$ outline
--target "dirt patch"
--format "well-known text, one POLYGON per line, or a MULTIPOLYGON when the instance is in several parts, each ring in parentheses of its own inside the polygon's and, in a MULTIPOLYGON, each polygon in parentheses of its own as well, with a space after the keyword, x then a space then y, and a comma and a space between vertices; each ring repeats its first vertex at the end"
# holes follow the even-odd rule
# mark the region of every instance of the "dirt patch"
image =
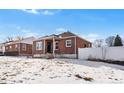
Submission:
POLYGON ((83 79, 83 77, 78 74, 76 74, 75 77, 77 77, 79 79, 83 79))
POLYGON ((84 79, 86 81, 91 81, 89 82, 93 81, 93 78, 89 77, 82 77, 81 75, 77 74, 74 76, 77 77, 79 79, 84 79))
POLYGON ((93 81, 93 78, 89 77, 84 77, 83 79, 86 81, 91 81, 89 82, 93 81))

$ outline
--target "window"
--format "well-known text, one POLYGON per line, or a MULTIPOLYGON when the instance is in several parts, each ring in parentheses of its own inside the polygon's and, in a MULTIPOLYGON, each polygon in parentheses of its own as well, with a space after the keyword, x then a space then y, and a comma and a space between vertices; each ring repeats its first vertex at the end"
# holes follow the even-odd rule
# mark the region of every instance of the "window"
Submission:
POLYGON ((36 42, 36 50, 42 50, 43 49, 42 45, 43 47, 42 42, 36 42))
POLYGON ((26 44, 22 44, 22 50, 25 51, 26 51, 26 44))
POLYGON ((59 41, 55 41, 55 50, 58 50, 59 48, 59 41))
POLYGON ((16 43, 15 47, 16 51, 18 49, 18 45, 16 43))
POLYGON ((3 48, 3 46, 0 46, 1 51, 3 48))
POLYGON ((72 40, 66 40, 66 47, 72 47, 72 40))
POLYGON ((19 46, 16 44, 15 47, 16 48, 19 46))
POLYGON ((10 50, 12 47, 13 46, 9 46, 10 50))
POLYGON ((6 47, 6 50, 8 50, 8 47, 6 47))

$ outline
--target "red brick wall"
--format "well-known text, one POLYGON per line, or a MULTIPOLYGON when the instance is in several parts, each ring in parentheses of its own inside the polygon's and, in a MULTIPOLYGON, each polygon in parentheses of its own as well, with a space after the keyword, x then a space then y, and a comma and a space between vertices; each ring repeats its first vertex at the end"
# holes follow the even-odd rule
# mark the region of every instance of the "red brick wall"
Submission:
POLYGON ((32 45, 31 44, 27 44, 21 43, 20 46, 20 54, 23 55, 32 55, 32 45), (23 44, 26 45, 26 50, 21 49, 23 48, 23 44))
POLYGON ((82 48, 91 47, 91 43, 84 40, 78 37, 76 37, 77 48, 82 48), (89 45, 90 43, 90 47, 89 45))
POLYGON ((78 48, 84 48, 91 47, 93 45, 91 43, 84 40, 78 37, 76 37, 76 41, 77 45, 76 44, 76 49, 77 59, 78 57, 78 48), (89 45, 90 43, 90 47, 89 45))
POLYGON ((10 44, 10 45, 5 46, 5 51, 9 52, 14 51, 18 51, 19 47, 18 48, 19 44, 10 44), (17 45, 17 49, 15 46, 17 45), (10 48, 11 45, 12 48, 10 48), (8 48, 8 49, 7 50, 7 48, 8 48))
POLYGON ((61 54, 74 54, 75 52, 75 38, 64 38, 66 39, 61 39, 59 45, 60 51, 59 49, 60 53, 61 54), (66 40, 72 40, 72 46, 70 47, 66 47, 66 40))
POLYGON ((60 48, 61 44, 60 46, 60 40, 55 40, 58 41, 59 45, 58 43, 58 49, 56 50, 55 51, 56 54, 60 54, 60 48))
MULTIPOLYGON (((75 37, 71 37, 73 38, 69 38, 61 39, 60 42, 60 46, 59 44, 60 50, 58 51, 62 54, 75 54, 75 37), (72 40, 72 47, 66 47, 66 40, 72 40)), ((78 53, 78 48, 79 48, 92 47, 88 45, 92 43, 90 43, 78 37, 76 37, 76 53, 78 53)))
POLYGON ((25 44, 26 46, 26 51, 23 51, 22 49, 22 45, 24 44, 21 43, 19 44, 11 44, 6 46, 5 47, 5 52, 14 52, 12 53, 17 52, 21 53, 19 54, 22 55, 32 55, 32 45, 30 44, 25 44), (16 46, 16 45, 17 45, 17 49, 16 46), (11 49, 10 47, 11 45, 11 49), (8 46, 8 50, 7 48, 8 46), (21 52, 19 52, 19 51, 20 51, 21 52))
MULTIPOLYGON (((80 48, 91 47, 91 43, 86 41, 86 40, 83 39, 78 37, 72 37, 73 38, 68 38, 60 40, 60 53, 65 54, 75 54, 75 52, 78 53, 78 48, 80 48), (65 45, 65 41, 69 39, 73 40, 72 41, 72 47, 66 47, 65 45), (75 46, 76 46, 76 50, 75 51, 75 46), (76 42, 75 42, 75 38, 76 38, 76 42), (76 45, 74 44, 76 43, 76 45), (90 43, 90 47, 89 45, 90 43)), ((61 34, 62 37, 75 36, 73 33, 69 32, 66 32, 61 34)))

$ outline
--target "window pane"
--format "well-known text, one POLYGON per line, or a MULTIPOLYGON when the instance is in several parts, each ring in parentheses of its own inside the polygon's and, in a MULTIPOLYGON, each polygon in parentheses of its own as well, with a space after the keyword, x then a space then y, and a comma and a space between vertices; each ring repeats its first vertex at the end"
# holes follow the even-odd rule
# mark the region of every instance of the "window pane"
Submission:
POLYGON ((57 51, 59 48, 59 41, 56 41, 55 44, 56 47, 55 48, 57 51))
POLYGON ((42 42, 36 42, 36 50, 42 50, 42 42))
POLYGON ((26 44, 22 44, 22 50, 25 51, 26 51, 26 44))
POLYGON ((71 47, 72 45, 72 40, 66 40, 66 47, 71 47))

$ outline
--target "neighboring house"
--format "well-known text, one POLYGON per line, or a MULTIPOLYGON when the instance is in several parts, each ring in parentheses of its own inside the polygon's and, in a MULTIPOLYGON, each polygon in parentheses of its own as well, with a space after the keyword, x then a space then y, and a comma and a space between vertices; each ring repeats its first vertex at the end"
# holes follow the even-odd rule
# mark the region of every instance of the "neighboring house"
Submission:
POLYGON ((0 55, 4 55, 5 49, 5 43, 1 43, 0 46, 0 55))
POLYGON ((32 56, 32 48, 33 40, 36 38, 32 37, 27 37, 29 38, 25 38, 21 40, 16 40, 5 44, 5 53, 3 53, 7 56, 32 56))
POLYGON ((47 53, 49 53, 53 54, 54 57, 64 57, 73 58, 77 58, 78 56, 78 48, 83 48, 90 47, 92 46, 91 42, 88 41, 68 31, 58 35, 53 35, 42 37, 38 39, 33 42, 33 57, 42 57, 46 56, 47 53))

